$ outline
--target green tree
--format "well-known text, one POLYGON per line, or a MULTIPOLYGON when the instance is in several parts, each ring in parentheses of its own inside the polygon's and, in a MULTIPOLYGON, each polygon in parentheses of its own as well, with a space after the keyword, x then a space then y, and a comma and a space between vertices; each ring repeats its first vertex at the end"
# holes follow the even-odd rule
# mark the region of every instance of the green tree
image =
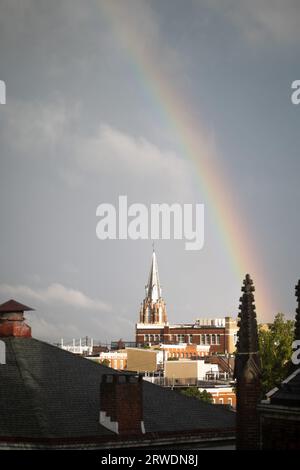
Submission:
POLYGON ((201 391, 199 391, 197 387, 190 387, 188 388, 181 391, 181 392, 183 395, 196 398, 204 402, 209 403, 213 403, 213 399, 211 394, 205 390, 201 391))
POLYGON ((105 366, 110 367, 110 361, 108 359, 104 359, 100 361, 100 364, 105 366))
POLYGON ((260 325, 258 334, 259 338, 259 348, 262 370, 262 391, 263 395, 275 387, 279 385, 289 372, 290 361, 292 353, 292 345, 294 333, 294 322, 291 320, 285 320, 284 314, 278 313, 275 318, 274 323, 267 328, 260 325))

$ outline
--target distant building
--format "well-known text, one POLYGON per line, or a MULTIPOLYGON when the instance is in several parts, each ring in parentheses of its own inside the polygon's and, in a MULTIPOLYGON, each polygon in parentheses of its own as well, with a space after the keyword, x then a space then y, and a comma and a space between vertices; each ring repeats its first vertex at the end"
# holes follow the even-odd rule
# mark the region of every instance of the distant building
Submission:
POLYGON ((183 385, 187 385, 194 382, 194 380, 199 381, 205 380, 208 373, 213 373, 217 375, 219 374, 219 370, 218 365, 214 364, 208 364, 203 360, 197 360, 182 359, 174 361, 165 361, 165 378, 178 384, 183 385))
POLYGON ((74 354, 80 355, 87 356, 93 355, 95 352, 94 347, 93 338, 90 339, 90 344, 88 344, 88 340, 86 337, 83 341, 81 337, 77 342, 74 338, 71 344, 66 344, 64 343, 64 339, 62 337, 60 344, 61 349, 65 350, 74 354))
POLYGON ((138 372, 138 373, 151 372, 153 373, 163 369, 163 352, 160 350, 137 348, 126 348, 127 356, 127 367, 129 371, 138 372))
POLYGON ((198 359, 209 355, 210 347, 209 345, 199 345, 192 343, 187 344, 187 343, 179 343, 175 344, 161 344, 160 349, 164 351, 164 359, 166 360, 171 358, 184 359, 198 359))
POLYGON ((128 363, 128 370, 139 372, 152 372, 163 371, 165 368, 166 361, 180 359, 196 360, 204 357, 208 354, 209 346, 203 346, 192 344, 180 343, 182 344, 162 344, 146 348, 126 348, 128 363))
POLYGON ((236 407, 236 396, 234 387, 231 385, 212 385, 214 386, 209 386, 204 388, 200 387, 199 386, 199 391, 203 391, 205 390, 209 393, 211 394, 213 401, 214 404, 219 405, 228 405, 234 408, 236 407))
POLYGON ((199 319, 191 324, 184 324, 170 325, 168 321, 165 301, 162 297, 162 291, 160 283, 156 255, 153 250, 152 261, 145 296, 140 310, 139 321, 136 325, 136 345, 153 345, 161 343, 180 343, 197 344, 203 346, 209 346, 211 353, 233 353, 235 349, 237 326, 236 322, 233 318, 229 317, 209 319, 199 319))
POLYGON ((104 361, 104 365, 106 365, 116 370, 123 370, 127 369, 127 351, 125 350, 122 350, 118 351, 114 351, 102 352, 97 356, 91 356, 87 357, 89 359, 94 360, 92 361, 102 364, 104 361))

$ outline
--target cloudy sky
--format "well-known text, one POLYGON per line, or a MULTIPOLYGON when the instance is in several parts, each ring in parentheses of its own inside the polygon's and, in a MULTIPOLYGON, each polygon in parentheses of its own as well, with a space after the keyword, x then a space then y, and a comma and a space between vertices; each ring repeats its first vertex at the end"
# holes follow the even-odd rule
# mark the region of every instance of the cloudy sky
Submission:
POLYGON ((117 205, 119 195, 127 195, 129 203, 205 203, 205 245, 201 251, 185 251, 184 240, 157 241, 156 246, 161 280, 170 322, 189 322, 199 317, 219 317, 237 314, 242 277, 249 270, 256 284, 258 318, 262 321, 270 320, 280 310, 292 319, 295 309, 294 286, 300 276, 299 229, 299 137, 300 107, 291 103, 291 83, 300 77, 299 63, 300 33, 300 3, 296 0, 85 0, 0 0, 0 79, 6 81, 7 103, 0 106, 0 215, 0 301, 14 298, 37 309, 27 316, 35 337, 52 341, 88 335, 102 341, 132 338, 149 271, 152 249, 150 240, 99 240, 96 236, 96 207, 103 202, 117 205), (185 150, 191 142, 185 127, 189 121, 196 144, 192 153, 185 150), (225 199, 235 202, 230 209, 233 216, 227 220, 225 199), (207 177, 206 169, 217 176, 217 184, 207 177))

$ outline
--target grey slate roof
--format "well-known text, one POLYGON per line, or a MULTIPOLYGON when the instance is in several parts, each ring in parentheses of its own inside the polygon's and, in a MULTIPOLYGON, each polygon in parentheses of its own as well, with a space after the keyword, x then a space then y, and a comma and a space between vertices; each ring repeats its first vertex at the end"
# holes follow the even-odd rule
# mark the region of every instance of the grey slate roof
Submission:
MULTIPOLYGON (((30 338, 3 338, 6 345, 6 365, 0 365, 0 441, 3 437, 46 438, 111 437, 113 433, 99 424, 100 398, 100 384, 102 374, 118 372, 38 340, 30 338)), ((149 383, 143 382, 144 420, 146 433, 191 431, 202 429, 216 429, 235 428, 235 414, 221 406, 210 405, 149 383)))
POLYGON ((300 407, 300 367, 284 381, 283 381, 278 389, 271 395, 270 400, 272 404, 284 406, 300 407))

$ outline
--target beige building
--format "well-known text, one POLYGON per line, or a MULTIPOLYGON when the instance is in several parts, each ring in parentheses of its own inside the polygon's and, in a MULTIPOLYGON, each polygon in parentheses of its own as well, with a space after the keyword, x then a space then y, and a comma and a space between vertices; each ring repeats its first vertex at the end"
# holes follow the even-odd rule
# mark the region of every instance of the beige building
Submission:
POLYGON ((184 380, 190 379, 197 380, 204 380, 207 373, 219 373, 219 369, 217 364, 209 364, 202 360, 193 360, 185 359, 187 360, 165 361, 165 379, 184 380))
POLYGON ((159 369, 163 367, 163 352, 159 350, 150 349, 134 348, 127 348, 127 368, 129 371, 140 372, 155 372, 159 369))

